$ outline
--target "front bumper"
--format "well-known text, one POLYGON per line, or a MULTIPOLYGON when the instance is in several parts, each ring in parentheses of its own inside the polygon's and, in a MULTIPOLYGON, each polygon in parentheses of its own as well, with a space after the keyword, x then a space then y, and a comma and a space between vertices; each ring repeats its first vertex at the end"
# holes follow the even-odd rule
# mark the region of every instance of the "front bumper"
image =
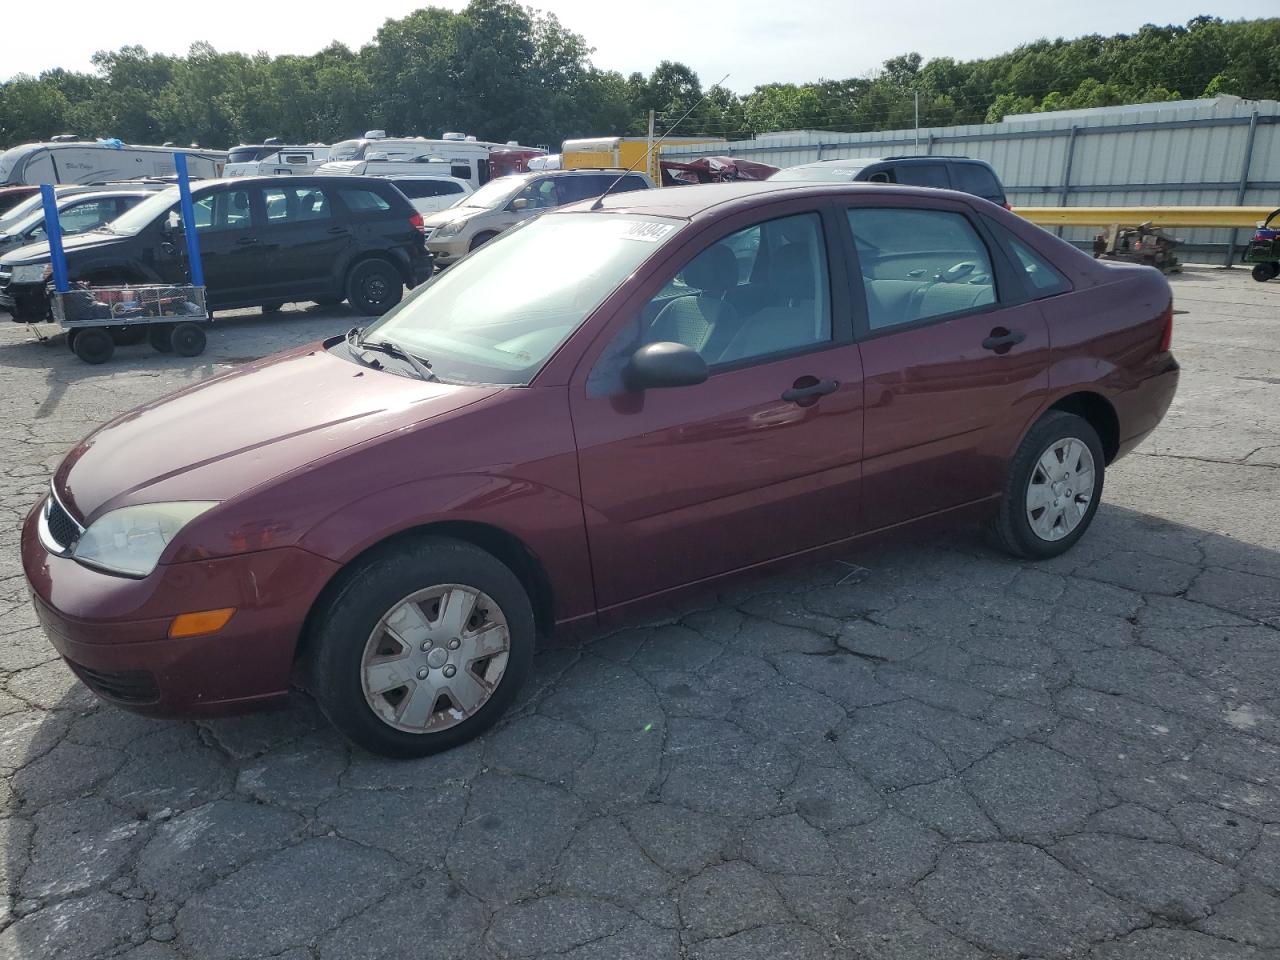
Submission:
POLYGON ((48 552, 38 538, 39 506, 27 517, 22 534, 22 562, 36 613, 54 648, 100 698, 135 711, 158 716, 207 716, 241 712, 278 702, 288 696, 296 648, 307 613, 338 565, 298 548, 280 548, 230 557, 161 566, 142 580, 104 574, 48 552), (172 640, 167 634, 173 617, 182 612, 234 607, 237 612, 217 634, 172 640))
POLYGON ((427 243, 428 249, 433 256, 437 265, 442 266, 447 266, 459 260, 469 252, 470 237, 460 236, 455 238, 439 241, 429 239, 427 243))

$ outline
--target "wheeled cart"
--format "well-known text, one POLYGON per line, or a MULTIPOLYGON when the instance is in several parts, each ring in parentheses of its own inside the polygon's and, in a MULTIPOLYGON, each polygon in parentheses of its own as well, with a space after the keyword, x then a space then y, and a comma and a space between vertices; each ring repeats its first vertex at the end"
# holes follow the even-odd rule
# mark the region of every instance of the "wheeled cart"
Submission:
POLYGON ((211 322, 207 311, 204 286, 190 285, 141 285, 95 286, 76 284, 65 292, 55 292, 50 295, 53 317, 66 332, 69 347, 83 362, 102 364, 112 357, 115 347, 139 343, 146 338, 157 351, 174 353, 186 357, 197 356, 204 351, 206 343, 205 324, 211 322))

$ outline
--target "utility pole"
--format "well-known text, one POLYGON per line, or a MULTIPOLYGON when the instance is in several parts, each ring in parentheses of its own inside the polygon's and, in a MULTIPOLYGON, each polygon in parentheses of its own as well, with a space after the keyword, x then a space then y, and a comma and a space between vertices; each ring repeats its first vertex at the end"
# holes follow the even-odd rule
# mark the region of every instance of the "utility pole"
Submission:
POLYGON ((660 175, 655 176, 654 172, 657 167, 656 161, 653 155, 655 145, 654 141, 655 131, 655 111, 650 109, 648 115, 648 125, 647 148, 646 156, 649 175, 660 185, 662 181, 660 175))
POLYGON ((918 151, 920 138, 920 124, 919 101, 919 92, 917 88, 914 92, 915 137, 915 147, 918 151))

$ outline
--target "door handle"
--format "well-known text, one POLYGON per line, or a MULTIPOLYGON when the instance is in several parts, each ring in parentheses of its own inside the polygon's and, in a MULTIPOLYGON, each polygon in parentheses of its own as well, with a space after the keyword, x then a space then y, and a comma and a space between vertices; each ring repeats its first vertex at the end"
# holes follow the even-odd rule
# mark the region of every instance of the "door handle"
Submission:
POLYGON ((243 246, 254 245, 259 242, 257 238, 246 236, 235 241, 236 246, 243 246))
POLYGON ((796 381, 795 385, 782 393, 781 399, 785 401, 800 403, 807 400, 815 400, 822 396, 836 391, 840 385, 838 381, 829 379, 817 380, 811 377, 803 377, 796 381))
POLYGON ((1002 327, 992 329, 989 336, 982 341, 982 347, 1000 354, 1007 353, 1015 345, 1025 340, 1025 333, 1019 330, 1011 331, 1002 327))

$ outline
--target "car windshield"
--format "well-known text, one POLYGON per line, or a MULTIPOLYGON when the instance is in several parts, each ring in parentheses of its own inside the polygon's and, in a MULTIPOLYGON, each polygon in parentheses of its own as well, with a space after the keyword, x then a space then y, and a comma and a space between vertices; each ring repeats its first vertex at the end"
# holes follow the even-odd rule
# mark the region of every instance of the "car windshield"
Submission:
POLYGON ((594 213, 546 214, 504 234, 426 284, 364 332, 365 341, 389 340, 429 362, 433 373, 446 382, 528 384, 555 351, 609 294, 677 233, 685 222, 668 218, 594 213))
POLYGON ((110 226, 111 232, 128 235, 137 235, 158 217, 179 201, 179 188, 174 186, 155 193, 112 222, 110 226))
POLYGON ((772 182, 787 181, 831 181, 844 182, 851 181, 864 169, 869 165, 870 161, 834 161, 817 164, 807 164, 783 169, 769 178, 772 182))
POLYGON ((495 179, 467 196, 457 206, 489 209, 496 209, 505 205, 528 181, 526 177, 514 176, 495 179))

